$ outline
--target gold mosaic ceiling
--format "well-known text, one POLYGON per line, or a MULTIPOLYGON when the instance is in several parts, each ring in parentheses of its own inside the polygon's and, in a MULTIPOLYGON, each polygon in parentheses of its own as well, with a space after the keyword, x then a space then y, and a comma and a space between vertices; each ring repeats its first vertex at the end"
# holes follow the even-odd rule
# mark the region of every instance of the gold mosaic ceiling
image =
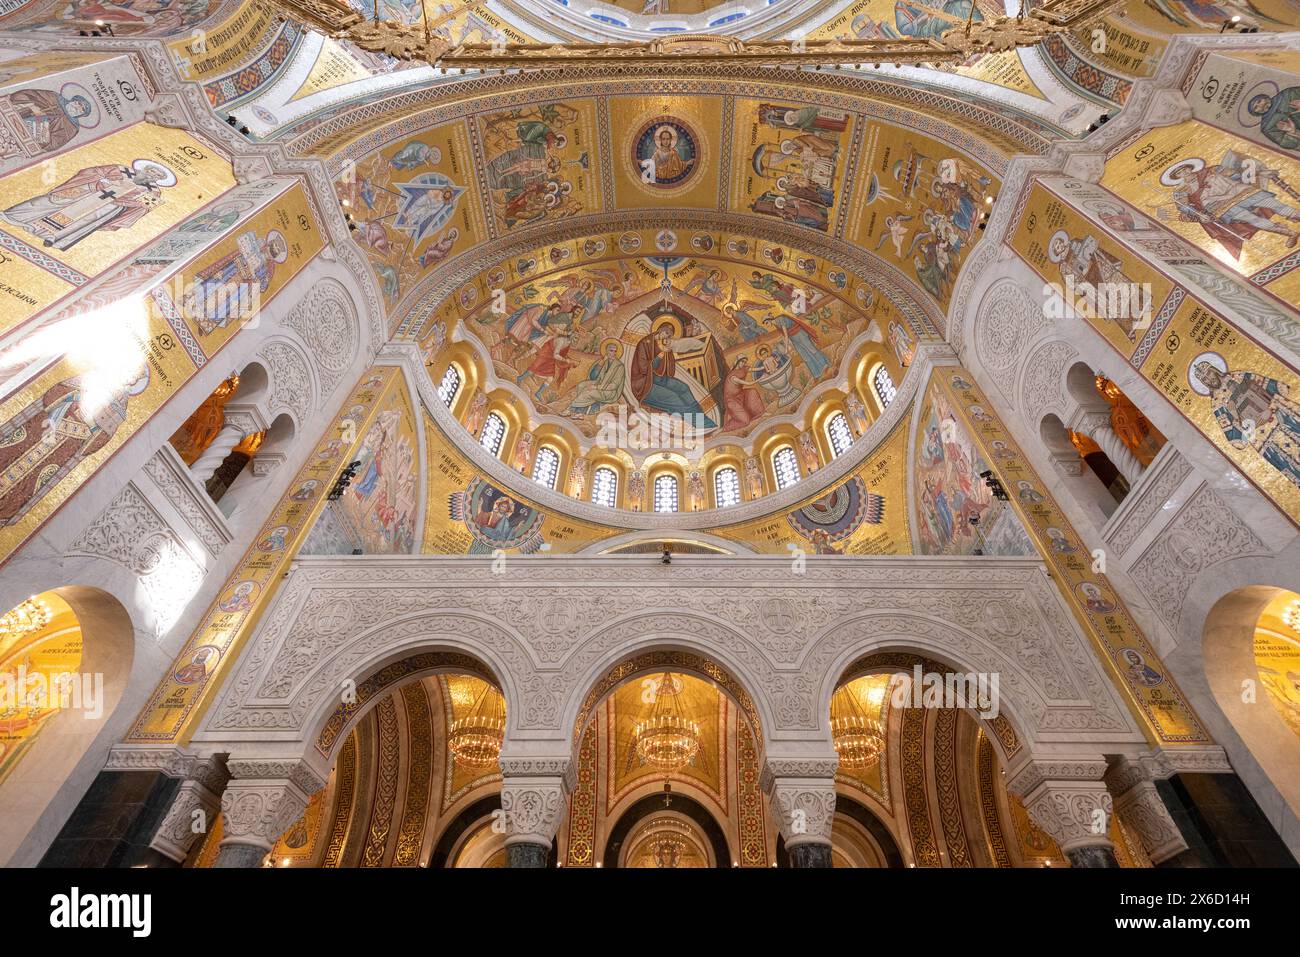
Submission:
POLYGON ((937 334, 959 268, 980 236, 979 223, 997 191, 1001 154, 970 139, 968 153, 936 138, 850 109, 851 103, 790 88, 744 97, 736 86, 650 98, 611 83, 598 96, 560 97, 534 90, 505 102, 485 98, 479 111, 399 138, 386 129, 354 140, 335 161, 337 192, 380 282, 396 336, 419 340, 429 356, 447 340, 468 338, 501 381, 519 386, 534 415, 567 418, 587 438, 596 435, 598 414, 620 405, 699 419, 707 434, 749 435, 761 421, 795 411, 812 389, 840 378, 851 343, 898 334, 913 342, 937 334), (674 382, 657 389, 644 369, 660 354, 664 327, 671 331, 674 382))

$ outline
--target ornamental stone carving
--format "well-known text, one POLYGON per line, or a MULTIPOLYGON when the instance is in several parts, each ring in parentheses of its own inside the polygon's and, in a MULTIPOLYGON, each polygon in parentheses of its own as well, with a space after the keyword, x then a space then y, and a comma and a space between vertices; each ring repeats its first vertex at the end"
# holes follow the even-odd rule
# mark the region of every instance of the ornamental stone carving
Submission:
POLYGON ((857 658, 876 649, 910 649, 968 671, 998 673, 1004 711, 1026 740, 1080 731, 1123 743, 1143 740, 1113 686, 1037 560, 990 558, 936 560, 924 569, 926 589, 916 588, 918 571, 911 560, 809 559, 805 575, 791 576, 788 561, 768 558, 680 558, 666 571, 659 565, 628 564, 617 580, 601 580, 605 559, 564 556, 511 558, 510 589, 503 589, 488 560, 425 557, 361 563, 327 556, 302 556, 266 612, 194 738, 212 745, 261 733, 307 745, 336 703, 344 681, 360 682, 380 667, 422 651, 443 650, 474 657, 497 679, 507 699, 508 734, 543 732, 569 736, 588 690, 613 667, 646 649, 682 649, 705 656, 727 670, 751 696, 766 736, 783 729, 820 735, 836 678, 857 658))
POLYGON ((192 776, 183 781, 167 813, 150 844, 151 848, 176 861, 184 861, 200 837, 214 825, 221 810, 222 796, 229 775, 222 761, 215 757, 195 763, 192 776))
POLYGON ((1187 501, 1175 517, 1146 549, 1130 569, 1130 575, 1156 611, 1177 633, 1181 634, 1180 621, 1186 598, 1200 574, 1222 561, 1249 556, 1265 556, 1272 553, 1265 544, 1208 485, 1203 484, 1187 501))
POLYGON ((1109 837, 1113 800, 1103 780, 1107 770, 1106 761, 1098 756, 1074 759, 1029 760, 1008 779, 1008 790, 1022 798, 1026 810, 1035 823, 1054 839, 1065 853, 1089 846, 1113 848, 1109 837))
POLYGON ((1126 500, 1123 512, 1107 530, 1107 541, 1121 557, 1148 527, 1191 471, 1191 467, 1172 444, 1168 443, 1144 473, 1143 480, 1131 495, 1132 501, 1126 500))
POLYGON ((212 504, 209 496, 194 480, 185 464, 169 443, 165 443, 145 465, 145 472, 189 526, 213 558, 232 538, 223 518, 212 504))
POLYGON ((1186 850, 1188 846, 1157 790, 1149 771, 1142 763, 1121 758, 1107 773, 1105 782, 1114 799, 1114 809, 1138 834, 1145 850, 1152 862, 1158 864, 1186 850))
POLYGON ((1062 393, 1067 368, 1076 359, 1077 351, 1067 341, 1051 340, 1035 348, 1021 366, 1023 377, 1019 390, 1019 407, 1032 434, 1037 434, 1039 422, 1044 415, 1053 412, 1061 416, 1065 405, 1062 393))
POLYGON ((325 784, 304 762, 292 760, 232 760, 227 765, 231 777, 221 801, 223 820, 222 854, 229 845, 245 845, 259 849, 264 854, 270 851, 278 837, 304 813, 310 797, 325 784))
POLYGON ((505 844, 526 843, 549 846, 557 833, 565 805, 563 783, 558 779, 551 783, 543 783, 535 780, 515 781, 505 776, 501 792, 501 808, 508 833, 505 844))
POLYGON ((764 790, 769 796, 778 828, 788 848, 809 843, 830 844, 836 800, 834 778, 778 778, 764 775, 764 790))
POLYGON ((985 294, 976 319, 975 339, 977 354, 1004 394, 1010 396, 1013 390, 1013 372, 1025 347, 1045 326, 1042 303, 1032 299, 1016 279, 1005 279, 994 284, 985 294))
POLYGON ((262 348, 259 354, 267 366, 272 387, 272 393, 269 403, 272 415, 286 411, 294 413, 299 422, 305 420, 315 407, 314 387, 307 361, 297 347, 281 340, 272 342, 262 348))
POLYGON ((334 279, 324 279, 313 284, 309 293, 298 303, 285 320, 285 324, 297 333, 307 345, 319 371, 322 397, 331 394, 354 357, 358 344, 359 330, 356 310, 346 289, 334 279))
POLYGON ((199 589, 204 569, 186 549, 185 545, 132 483, 128 483, 117 496, 69 547, 67 554, 73 556, 82 555, 107 559, 127 569, 139 579, 145 593, 159 634, 180 616, 188 599, 199 589))

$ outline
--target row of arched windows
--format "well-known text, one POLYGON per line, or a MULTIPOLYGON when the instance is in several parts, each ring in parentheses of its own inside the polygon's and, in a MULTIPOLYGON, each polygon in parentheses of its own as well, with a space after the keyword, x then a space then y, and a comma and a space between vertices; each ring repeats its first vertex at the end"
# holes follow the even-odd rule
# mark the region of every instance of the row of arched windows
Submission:
MULTIPOLYGON (((771 463, 778 491, 787 488, 801 480, 802 474, 795 448, 789 444, 780 446, 771 453, 771 463)), ((715 507, 724 508, 739 504, 742 498, 740 475, 734 466, 724 466, 714 473, 715 507)), ((544 445, 539 450, 533 462, 532 479, 550 489, 557 488, 561 456, 553 447, 544 445)), ((602 465, 593 474, 590 497, 594 504, 614 508, 617 501, 618 476, 614 469, 602 465)), ((656 477, 653 488, 653 508, 655 512, 670 513, 678 511, 680 499, 678 478, 670 473, 656 477)), ((838 458, 853 444, 854 434, 843 412, 836 412, 825 423, 826 437, 833 457, 838 458)), ((480 445, 494 455, 499 456, 507 430, 506 421, 495 410, 486 417, 479 439, 480 445)), ((454 364, 449 364, 437 389, 438 398, 451 409, 462 385, 461 373, 454 364)), ((897 396, 897 390, 887 369, 880 363, 870 377, 883 409, 897 396)))

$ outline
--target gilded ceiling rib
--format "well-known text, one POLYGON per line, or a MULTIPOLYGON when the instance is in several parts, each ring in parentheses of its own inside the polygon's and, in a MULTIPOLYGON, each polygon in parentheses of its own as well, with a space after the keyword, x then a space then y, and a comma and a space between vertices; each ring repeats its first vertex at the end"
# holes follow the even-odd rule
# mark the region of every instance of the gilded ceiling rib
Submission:
POLYGON ((1113 11, 1123 0, 1052 0, 1026 13, 967 21, 936 38, 747 40, 705 34, 681 35, 640 42, 606 43, 509 43, 502 38, 486 44, 454 44, 433 36, 423 24, 405 25, 377 17, 369 19, 337 0, 273 0, 285 14, 333 37, 347 40, 365 50, 409 61, 420 61, 446 68, 473 69, 531 69, 557 66, 578 61, 646 65, 736 63, 769 66, 794 65, 916 64, 937 67, 957 67, 975 56, 1035 45, 1051 35, 1079 29, 1113 11))

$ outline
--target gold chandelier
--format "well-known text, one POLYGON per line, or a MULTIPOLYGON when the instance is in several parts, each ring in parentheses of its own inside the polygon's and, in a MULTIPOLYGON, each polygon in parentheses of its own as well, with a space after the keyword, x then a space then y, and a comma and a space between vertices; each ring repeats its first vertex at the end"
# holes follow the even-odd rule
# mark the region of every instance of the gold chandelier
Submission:
POLYGON ((0 641, 7 644, 21 639, 27 635, 43 628, 52 620, 53 614, 49 606, 45 601, 34 596, 22 602, 0 617, 0 641))
POLYGON ((858 715, 833 718, 831 724, 833 745, 839 756, 841 766, 854 769, 866 768, 877 762, 884 749, 883 729, 879 721, 858 715))
POLYGON ((485 684, 470 714, 452 722, 449 729, 448 748, 457 764, 470 768, 485 769, 495 766, 501 753, 505 727, 504 700, 491 685, 485 684))
POLYGON ((656 834, 651 840, 651 848, 656 868, 678 868, 684 851, 686 847, 686 841, 684 837, 672 831, 665 830, 656 834))
POLYGON ((830 724, 833 745, 838 754, 841 768, 864 769, 876 763, 885 749, 885 738, 883 725, 879 720, 864 713, 852 688, 846 685, 836 691, 835 696, 843 706, 844 713, 832 717, 830 724))
POLYGON ((682 714, 676 700, 682 686, 669 674, 665 672, 656 685, 651 715, 635 725, 634 732, 636 752, 643 763, 663 772, 673 772, 692 762, 698 753, 700 745, 699 725, 682 714))
POLYGON ((1295 599, 1288 604, 1281 614, 1282 621, 1294 631, 1300 634, 1300 599, 1295 599))

